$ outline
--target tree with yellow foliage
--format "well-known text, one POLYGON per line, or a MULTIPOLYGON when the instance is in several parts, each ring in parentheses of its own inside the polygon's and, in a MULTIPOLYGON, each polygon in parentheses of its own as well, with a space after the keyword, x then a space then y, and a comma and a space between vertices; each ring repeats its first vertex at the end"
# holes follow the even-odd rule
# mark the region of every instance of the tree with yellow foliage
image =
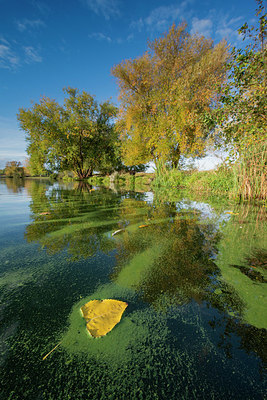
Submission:
POLYGON ((142 56, 132 60, 125 60, 113 68, 112 73, 117 79, 120 90, 120 110, 117 128, 121 133, 123 158, 126 165, 143 163, 154 161, 156 165, 160 162, 169 163, 173 167, 177 167, 181 155, 199 155, 204 151, 205 141, 212 127, 212 112, 218 100, 218 93, 217 88, 225 79, 225 64, 228 57, 227 46, 225 40, 214 46, 212 40, 201 36, 188 34, 185 23, 178 26, 173 25, 163 36, 149 43, 147 52, 142 56))

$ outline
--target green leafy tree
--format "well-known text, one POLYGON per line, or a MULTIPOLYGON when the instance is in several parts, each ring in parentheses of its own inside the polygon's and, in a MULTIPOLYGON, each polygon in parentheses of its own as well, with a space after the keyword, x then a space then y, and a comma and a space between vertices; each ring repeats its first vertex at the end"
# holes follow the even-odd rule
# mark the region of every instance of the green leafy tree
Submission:
POLYGON ((258 26, 248 27, 247 22, 240 28, 239 33, 250 43, 243 49, 232 48, 231 60, 228 65, 229 75, 229 79, 222 88, 221 93, 221 98, 222 106, 219 111, 220 137, 223 138, 223 143, 229 144, 238 157, 236 164, 237 176, 238 183, 237 188, 238 194, 246 198, 266 196, 266 180, 264 176, 266 168, 267 146, 267 131, 266 127, 267 105, 267 99, 266 82, 267 74, 266 61, 267 53, 266 42, 267 22, 262 1, 258 0, 258 7, 257 12, 258 22, 258 26))
POLYGON ((117 135, 114 129, 114 125, 113 120, 117 112, 117 108, 108 101, 100 104, 88 93, 84 91, 81 93, 76 89, 68 88, 63 90, 67 96, 62 107, 55 100, 45 97, 28 109, 21 108, 18 114, 18 118, 21 127, 26 133, 26 138, 28 142, 28 152, 30 160, 30 164, 32 172, 39 174, 44 172, 46 168, 52 171, 72 170, 80 180, 91 176, 94 170, 101 170, 101 168, 112 168, 116 162, 118 155, 116 152, 117 135))
MULTIPOLYGON (((231 54, 231 61, 228 65, 229 75, 229 79, 222 88, 222 95, 221 100, 222 104, 221 115, 221 124, 225 141, 235 145, 238 151, 242 151, 242 147, 247 145, 251 141, 260 139, 266 132, 267 105, 266 90, 266 76, 267 78, 266 61, 267 51, 265 42, 266 34, 266 14, 259 17, 259 28, 253 27, 249 28, 246 22, 238 31, 242 35, 244 39, 248 38, 252 39, 245 49, 238 49, 234 47, 231 54)), ((259 0, 258 15, 262 14, 264 10, 259 0)))
POLYGON ((158 161, 169 162, 173 167, 177 166, 181 155, 198 155, 204 150, 205 140, 212 127, 211 115, 218 100, 216 88, 225 78, 225 62, 228 56, 226 42, 221 42, 214 47, 213 41, 202 36, 190 35, 186 30, 186 23, 179 26, 173 25, 167 33, 148 44, 148 51, 142 56, 132 60, 126 60, 113 68, 112 73, 116 77, 120 90, 120 96, 121 104, 117 128, 121 133, 123 158, 127 165, 139 164, 154 161, 157 166, 158 161))

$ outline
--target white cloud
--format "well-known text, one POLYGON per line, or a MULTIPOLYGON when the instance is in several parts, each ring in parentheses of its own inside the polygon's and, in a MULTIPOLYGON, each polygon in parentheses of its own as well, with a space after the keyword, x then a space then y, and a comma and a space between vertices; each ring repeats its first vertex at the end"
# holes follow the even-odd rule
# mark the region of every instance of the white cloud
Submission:
POLYGON ((113 41, 112 40, 110 37, 104 34, 99 32, 95 32, 95 33, 90 34, 87 36, 91 39, 102 40, 109 42, 113 41))
POLYGON ((136 30, 140 32, 141 32, 144 27, 145 26, 144 21, 141 17, 139 20, 133 21, 131 22, 130 27, 131 28, 134 30, 136 30))
POLYGON ((192 0, 185 0, 179 5, 175 5, 163 6, 153 9, 148 16, 144 18, 140 18, 140 19, 131 23, 131 28, 140 31, 144 28, 151 31, 162 31, 166 29, 173 23, 177 21, 181 21, 186 19, 190 14, 190 12, 186 10, 189 4, 192 3, 192 0))
POLYGON ((170 5, 172 6, 164 6, 154 9, 150 14, 145 20, 145 24, 149 27, 155 27, 156 29, 160 29, 167 25, 169 22, 174 21, 180 17, 181 17, 181 14, 182 8, 176 6, 170 5))
POLYGON ((4 37, 0 37, 0 43, 3 44, 9 45, 9 43, 4 37))
POLYGON ((119 15, 120 13, 117 0, 83 0, 83 1, 95 14, 99 15, 103 15, 106 20, 108 20, 112 17, 120 16, 119 15))
POLYGON ((229 39, 229 37, 230 37, 236 33, 236 31, 226 26, 221 28, 220 28, 216 30, 216 34, 222 38, 229 39))
POLYGON ((194 34, 198 33, 206 37, 211 37, 217 42, 225 38, 230 44, 234 45, 238 45, 238 42, 243 38, 238 34, 238 30, 242 24, 244 17, 240 16, 234 18, 232 15, 223 13, 219 10, 211 9, 203 19, 193 17, 191 21, 191 28, 190 33, 194 34))
POLYGON ((233 45, 237 45, 242 39, 242 35, 239 35, 238 30, 239 29, 241 24, 237 22, 244 19, 243 18, 243 17, 229 19, 229 17, 228 16, 224 16, 218 20, 217 27, 218 27, 215 32, 215 36, 216 34, 219 39, 225 39, 230 43, 233 45))
POLYGON ((233 24, 240 23, 240 22, 243 23, 244 19, 244 17, 242 16, 238 16, 240 17, 232 18, 229 22, 229 24, 233 24))
POLYGON ((210 37, 211 36, 212 28, 213 24, 211 19, 199 19, 195 17, 192 20, 192 27, 190 33, 193 34, 198 34, 202 35, 206 37, 210 37))
MULTIPOLYGON (((207 19, 213 22, 212 29, 213 27, 212 33, 211 31, 212 36, 216 41, 220 40, 225 39, 233 45, 237 45, 240 40, 243 38, 238 34, 238 30, 242 24, 244 17, 242 16, 237 17, 233 17, 229 13, 228 15, 221 12, 213 9, 208 14, 207 19)), ((208 31, 208 25, 207 28, 208 31)))
POLYGON ((164 32, 174 23, 179 23, 187 20, 191 34, 199 34, 208 37, 212 37, 217 42, 225 38, 230 44, 237 46, 242 39, 242 36, 237 33, 245 17, 241 16, 235 17, 229 13, 228 15, 224 13, 219 9, 210 9, 202 19, 196 15, 196 10, 193 6, 194 0, 185 0, 179 4, 179 2, 166 6, 162 6, 152 9, 148 15, 140 18, 131 22, 130 26, 131 30, 140 32, 144 30, 148 31, 150 35, 164 32))
POLYGON ((125 42, 125 41, 129 42, 130 41, 134 38, 134 35, 132 34, 129 35, 125 38, 112 38, 100 32, 95 32, 88 35, 89 39, 95 39, 99 41, 105 41, 109 43, 121 44, 125 42))
POLYGON ((129 34, 126 39, 128 41, 132 41, 134 39, 134 35, 133 34, 129 34))
POLYGON ((32 46, 24 46, 20 47, 15 41, 12 46, 8 41, 3 38, 0 38, 0 68, 12 70, 16 70, 16 68, 24 64, 39 63, 43 61, 42 57, 38 54, 38 50, 37 50, 32 46))
POLYGON ((42 62, 42 58, 38 53, 36 49, 35 49, 31 46, 26 46, 28 47, 23 47, 23 49, 25 53, 26 56, 25 61, 28 64, 34 62, 42 62))
POLYGON ((45 23, 39 19, 37 20, 33 20, 25 19, 21 21, 16 21, 17 29, 21 32, 23 32, 30 29, 36 29, 45 26, 45 23))
POLYGON ((10 44, 4 39, 0 39, 0 67, 3 68, 8 69, 12 69, 16 68, 19 64, 19 58, 14 52, 11 48, 10 44))

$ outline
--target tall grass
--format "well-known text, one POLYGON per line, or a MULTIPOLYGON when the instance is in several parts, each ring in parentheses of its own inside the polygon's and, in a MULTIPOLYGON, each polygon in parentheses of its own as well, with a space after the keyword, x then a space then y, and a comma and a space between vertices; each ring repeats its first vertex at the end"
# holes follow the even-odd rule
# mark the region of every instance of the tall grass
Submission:
POLYGON ((263 140, 250 143, 234 165, 229 166, 221 165, 218 169, 209 171, 195 171, 187 172, 169 168, 165 163, 161 162, 157 163, 156 175, 153 184, 153 189, 162 188, 171 189, 179 187, 185 187, 189 190, 194 192, 217 195, 226 195, 227 197, 242 200, 262 200, 267 198, 267 181, 266 177, 267 167, 267 140, 263 140))
POLYGON ((158 161, 157 166, 155 178, 152 184, 152 186, 156 188, 159 187, 176 187, 182 185, 183 179, 183 172, 177 169, 172 169, 162 161, 158 161))
POLYGON ((207 194, 220 195, 226 195, 230 198, 233 188, 233 176, 232 171, 228 168, 222 166, 216 170, 206 171, 196 171, 188 175, 185 180, 185 186, 189 189, 195 192, 199 192, 207 194))
POLYGON ((267 166, 267 140, 263 140, 247 147, 245 151, 234 166, 233 168, 234 182, 233 194, 244 200, 261 199, 266 199, 267 195, 267 182, 266 178, 267 166))
POLYGON ((153 184, 153 189, 165 188, 170 190, 176 188, 185 188, 195 192, 209 194, 223 194, 229 195, 233 187, 233 175, 229 168, 223 167, 216 170, 208 171, 198 171, 194 170, 190 171, 183 171, 176 169, 172 169, 160 162, 157 166, 156 176, 153 184))

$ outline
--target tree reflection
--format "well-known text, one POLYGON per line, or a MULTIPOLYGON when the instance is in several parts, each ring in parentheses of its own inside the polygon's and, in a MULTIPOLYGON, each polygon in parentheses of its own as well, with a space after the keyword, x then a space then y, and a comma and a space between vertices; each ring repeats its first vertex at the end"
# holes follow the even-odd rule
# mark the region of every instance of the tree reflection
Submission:
POLYGON ((9 191, 10 191, 13 193, 18 193, 22 192, 24 186, 24 182, 25 182, 23 178, 15 177, 13 178, 6 178, 5 181, 7 187, 9 191))
POLYGON ((31 207, 33 223, 27 226, 25 234, 25 238, 30 242, 37 241, 52 254, 66 249, 73 259, 85 258, 95 255, 98 251, 109 252, 113 246, 112 240, 104 234, 112 229, 117 223, 117 209, 120 199, 114 195, 111 191, 107 190, 100 196, 93 192, 91 185, 78 183, 72 190, 64 189, 54 186, 50 188, 42 187, 32 188, 31 193, 32 198, 31 207))
MULTIPOLYGON (((99 252, 108 253, 112 250, 116 250, 117 263, 111 279, 125 285, 125 276, 127 281, 126 286, 133 288, 142 296, 143 300, 162 310, 172 304, 185 304, 193 299, 198 302, 209 301, 222 309, 221 305, 216 303, 217 296, 213 294, 217 287, 221 287, 221 283, 218 279, 220 271, 212 260, 217 252, 216 248, 219 238, 218 232, 212 224, 206 224, 199 221, 200 215, 198 211, 181 209, 177 212, 177 202, 161 203, 145 203, 143 194, 130 192, 120 196, 107 189, 96 192, 87 184, 78 182, 71 190, 57 185, 49 186, 34 184, 27 189, 32 197, 31 208, 33 222, 26 227, 25 236, 29 242, 38 241, 42 248, 46 248, 49 253, 53 254, 66 249, 73 260, 95 256, 99 252), (110 233, 122 227, 126 231, 113 238, 110 233), (148 225, 142 229, 138 227, 143 224, 148 225)), ((224 304, 229 304, 234 311, 241 313, 242 306, 232 293, 224 304)), ((227 293, 232 292, 228 288, 227 293)))
MULTIPOLYGON (((196 214, 192 212, 181 211, 177 212, 173 204, 155 208, 151 207, 147 214, 150 215, 148 228, 136 230, 131 235, 127 234, 123 235, 122 240, 118 248, 118 264, 112 276, 113 280, 119 279, 124 267, 131 262, 140 253, 144 252, 144 265, 138 281, 134 279, 133 286, 142 293, 143 300, 150 303, 159 308, 166 306, 166 297, 170 304, 184 304, 192 299, 199 301, 206 299, 206 291, 216 287, 215 276, 219 274, 219 269, 211 259, 216 254, 216 246, 219 236, 212 226, 198 223, 196 214), (160 254, 150 263, 146 266, 145 253, 148 248, 154 246, 160 249, 160 254)), ((137 263, 143 262, 138 256, 137 263)), ((131 286, 131 281, 127 284, 131 286)))
MULTIPOLYGON (((84 259, 96 256, 100 251, 109 254, 112 250, 112 257, 116 257, 116 264, 110 278, 117 286, 130 288, 147 304, 151 305, 154 309, 167 314, 171 308, 187 304, 193 301, 216 310, 216 319, 210 318, 210 326, 217 331, 223 330, 217 345, 231 358, 231 344, 228 340, 228 335, 235 334, 241 337, 242 346, 247 352, 254 351, 263 357, 260 347, 263 336, 262 330, 251 327, 250 329, 233 317, 243 317, 248 305, 240 291, 242 279, 250 280, 252 297, 257 284, 264 284, 262 279, 255 280, 260 274, 246 275, 242 263, 240 269, 230 265, 239 265, 236 259, 234 263, 227 259, 227 267, 239 274, 240 286, 235 288, 234 281, 225 280, 227 269, 222 267, 223 250, 217 260, 218 245, 225 242, 226 246, 224 251, 229 255, 231 251, 237 254, 236 245, 233 237, 236 233, 235 226, 239 229, 240 221, 236 224, 236 218, 242 218, 242 225, 246 222, 243 214, 227 223, 232 229, 226 238, 222 238, 214 224, 201 219, 200 210, 185 208, 183 202, 160 202, 158 197, 154 203, 145 203, 145 194, 130 192, 117 194, 107 189, 95 190, 86 183, 76 183, 70 187, 32 182, 27 188, 32 199, 30 204, 32 223, 27 226, 24 237, 30 242, 36 241, 52 255, 65 249, 73 260, 84 259), (112 238, 112 232, 122 228, 126 230, 112 238), (142 225, 149 225, 143 228, 138 227, 142 225)), ((247 263, 257 267, 262 275, 264 267, 256 256, 247 259, 247 263)), ((249 223, 241 233, 248 233, 249 223)))
POLYGON ((234 336, 236 335, 240 338, 240 342, 239 349, 243 349, 248 354, 252 353, 256 353, 258 357, 260 357, 262 364, 260 369, 260 373, 265 373, 264 369, 266 368, 267 358, 266 346, 267 340, 267 333, 266 329, 260 329, 254 326, 242 323, 238 320, 231 318, 226 314, 220 316, 220 318, 214 317, 209 323, 210 327, 218 334, 219 332, 219 338, 217 346, 224 351, 225 355, 229 358, 234 358, 234 336))

